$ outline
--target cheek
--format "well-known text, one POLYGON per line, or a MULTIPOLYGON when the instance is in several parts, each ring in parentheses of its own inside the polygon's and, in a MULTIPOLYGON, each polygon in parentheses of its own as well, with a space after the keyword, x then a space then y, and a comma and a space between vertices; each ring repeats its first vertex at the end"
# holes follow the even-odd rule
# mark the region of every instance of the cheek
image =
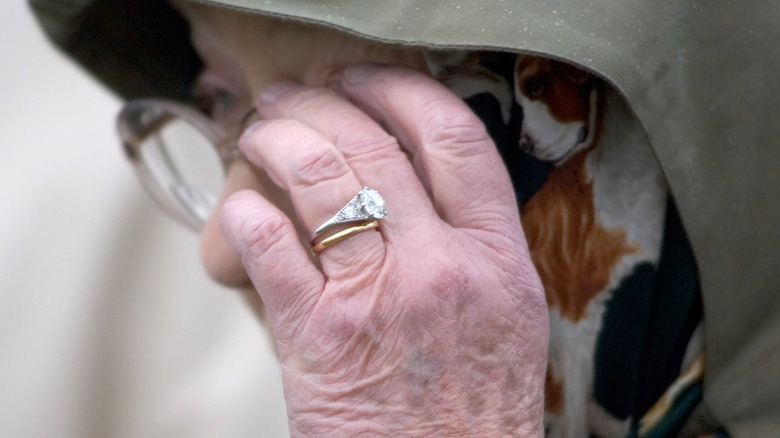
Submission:
POLYGON ((218 283, 230 287, 242 288, 251 286, 251 282, 238 255, 231 246, 221 231, 219 224, 219 217, 222 204, 232 194, 240 190, 247 189, 256 190, 268 199, 289 216, 291 209, 290 202, 283 192, 275 186, 263 172, 252 168, 249 164, 242 160, 237 160, 229 169, 225 187, 214 211, 202 230, 200 245, 202 262, 209 276, 218 283))

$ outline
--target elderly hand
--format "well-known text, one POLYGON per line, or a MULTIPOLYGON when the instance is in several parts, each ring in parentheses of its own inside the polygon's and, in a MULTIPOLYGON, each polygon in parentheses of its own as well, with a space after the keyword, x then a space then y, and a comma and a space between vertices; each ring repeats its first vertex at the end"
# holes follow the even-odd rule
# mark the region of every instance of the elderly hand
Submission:
POLYGON ((251 163, 264 169, 292 198, 298 217, 288 217, 254 191, 235 193, 222 208, 222 229, 238 253, 267 307, 277 339, 292 436, 541 436, 548 329, 544 293, 528 253, 509 176, 481 122, 458 98, 427 76, 401 68, 361 65, 347 68, 341 86, 345 98, 331 91, 279 84, 266 88, 257 107, 264 120, 246 130, 239 145, 251 163), (389 212, 378 229, 362 232, 323 250, 315 261, 297 237, 294 222, 312 231, 331 217, 365 186, 378 190, 386 201, 389 212))

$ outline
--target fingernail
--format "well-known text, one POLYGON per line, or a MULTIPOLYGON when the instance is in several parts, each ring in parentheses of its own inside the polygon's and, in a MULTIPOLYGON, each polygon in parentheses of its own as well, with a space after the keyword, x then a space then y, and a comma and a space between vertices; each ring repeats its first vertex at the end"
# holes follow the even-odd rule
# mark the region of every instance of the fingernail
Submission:
POLYGON ((253 132, 256 131, 259 126, 264 123, 264 120, 260 120, 255 122, 246 128, 243 132, 238 141, 239 146, 241 146, 246 138, 252 135, 253 132))
POLYGON ((281 94, 295 86, 293 83, 287 82, 276 82, 264 86, 261 90, 259 97, 260 97, 260 100, 266 103, 270 103, 276 100, 281 94))
POLYGON ((344 70, 344 75, 345 81, 349 84, 359 84, 363 82, 372 74, 376 71, 378 67, 376 64, 371 64, 366 63, 362 64, 358 64, 350 66, 344 70))

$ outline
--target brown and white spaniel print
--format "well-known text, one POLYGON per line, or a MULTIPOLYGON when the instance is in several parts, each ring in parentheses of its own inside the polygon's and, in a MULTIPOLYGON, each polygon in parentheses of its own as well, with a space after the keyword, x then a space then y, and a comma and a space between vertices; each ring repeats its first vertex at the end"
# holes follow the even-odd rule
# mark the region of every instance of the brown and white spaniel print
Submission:
MULTIPOLYGON (((490 95, 497 109, 486 111, 498 115, 501 132, 497 144, 498 149, 517 148, 549 168, 543 183, 521 207, 521 218, 532 258, 544 285, 550 313, 550 337, 545 418, 548 437, 624 437, 637 425, 637 418, 616 415, 597 401, 594 392, 596 355, 608 305, 614 294, 640 266, 656 267, 661 253, 669 194, 663 173, 640 123, 618 92, 594 75, 564 62, 530 55, 512 55, 513 71, 495 69, 497 55, 462 52, 431 52, 428 56, 430 70, 435 77, 468 102, 478 95, 490 95)), ((511 175, 517 189, 525 175, 511 175)), ((474 108, 485 120, 485 108, 474 108)), ((692 343, 691 349, 698 350, 700 344, 692 343)), ((697 351, 685 356, 695 357, 697 351)))

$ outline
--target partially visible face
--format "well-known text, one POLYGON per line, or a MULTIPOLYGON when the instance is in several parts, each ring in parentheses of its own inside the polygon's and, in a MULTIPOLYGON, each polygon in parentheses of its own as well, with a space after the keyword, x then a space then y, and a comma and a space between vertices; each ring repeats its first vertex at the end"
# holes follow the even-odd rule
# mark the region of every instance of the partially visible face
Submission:
POLYGON ((585 72, 563 63, 543 58, 519 55, 515 70, 515 100, 523 108, 523 119, 520 146, 526 152, 544 161, 560 164, 576 152, 585 148, 592 143, 595 127, 597 91, 591 76, 585 72))
MULTIPOLYGON (((178 6, 191 26, 191 41, 205 64, 195 88, 202 108, 229 133, 234 133, 237 139, 249 123, 243 120, 261 88, 270 83, 285 80, 309 86, 326 86, 338 83, 343 69, 357 62, 371 62, 390 63, 423 69, 424 63, 419 52, 379 45, 328 29, 206 6, 192 2, 179 2, 178 6)), ((211 217, 204 226, 201 236, 201 252, 205 268, 213 279, 227 286, 248 289, 252 286, 238 256, 224 237, 219 227, 219 212, 223 203, 232 193, 244 189, 257 190, 293 218, 293 207, 286 194, 273 184, 264 172, 239 159, 232 164, 228 172, 226 186, 211 217)), ((300 230, 301 241, 307 241, 311 230, 300 230)))

